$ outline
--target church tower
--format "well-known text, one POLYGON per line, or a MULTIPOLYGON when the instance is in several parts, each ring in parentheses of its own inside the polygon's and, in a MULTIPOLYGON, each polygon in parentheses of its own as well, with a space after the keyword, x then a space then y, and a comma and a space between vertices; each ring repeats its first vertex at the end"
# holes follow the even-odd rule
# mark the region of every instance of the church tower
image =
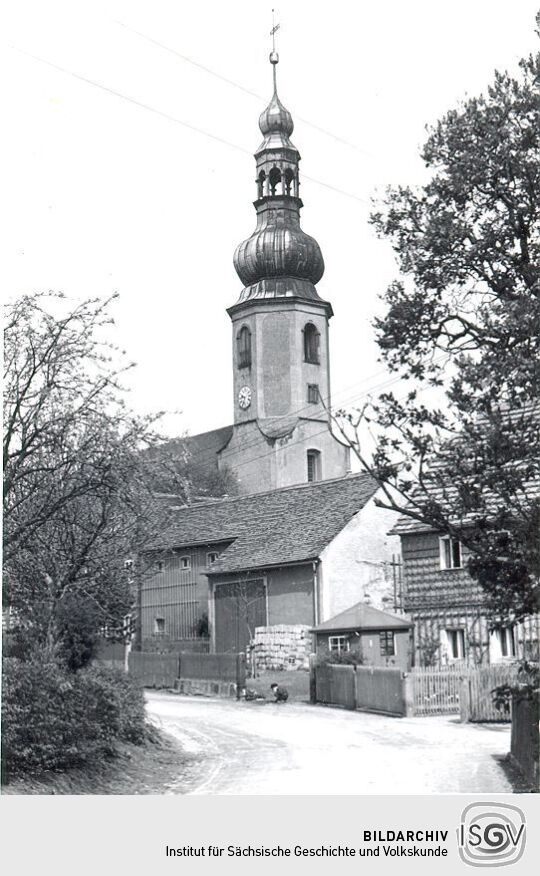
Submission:
POLYGON ((277 95, 276 72, 279 55, 274 51, 270 54, 274 88, 272 99, 258 121, 263 139, 256 153, 256 227, 253 233, 236 248, 233 264, 244 287, 236 304, 228 308, 233 330, 234 424, 231 440, 220 454, 220 466, 227 465, 237 473, 242 493, 258 492, 304 482, 339 477, 347 473, 349 466, 348 449, 335 438, 330 427, 329 321, 332 315, 332 306, 318 295, 316 287, 324 272, 324 261, 317 241, 305 233, 300 226, 299 165, 300 155, 290 138, 294 127, 291 115, 277 95))

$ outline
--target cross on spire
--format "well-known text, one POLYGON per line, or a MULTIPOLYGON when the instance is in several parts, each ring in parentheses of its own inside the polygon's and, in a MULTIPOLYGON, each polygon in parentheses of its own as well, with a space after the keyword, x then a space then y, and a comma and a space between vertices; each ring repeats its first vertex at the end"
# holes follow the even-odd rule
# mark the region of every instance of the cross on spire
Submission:
POLYGON ((272 28, 270 34, 272 37, 272 52, 274 55, 275 51, 275 35, 277 31, 280 27, 280 24, 275 24, 275 11, 272 7, 272 28))

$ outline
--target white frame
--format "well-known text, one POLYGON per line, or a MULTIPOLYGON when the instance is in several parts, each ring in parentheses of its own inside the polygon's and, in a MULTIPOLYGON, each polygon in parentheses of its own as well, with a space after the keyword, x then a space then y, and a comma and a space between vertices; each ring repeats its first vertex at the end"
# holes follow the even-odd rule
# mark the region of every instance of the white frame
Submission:
POLYGON ((350 641, 348 636, 344 634, 339 635, 328 635, 328 648, 329 652, 334 653, 341 653, 350 651, 350 641), (340 642, 343 641, 344 647, 340 647, 339 643, 337 648, 332 648, 332 640, 340 642))
POLYGON ((446 571, 451 571, 463 569, 463 553, 462 544, 460 540, 448 535, 439 537, 440 569, 446 571), (453 565, 453 559, 452 544, 453 542, 457 543, 459 547, 459 565, 453 565), (448 546, 448 554, 449 564, 447 564, 446 552, 448 546))

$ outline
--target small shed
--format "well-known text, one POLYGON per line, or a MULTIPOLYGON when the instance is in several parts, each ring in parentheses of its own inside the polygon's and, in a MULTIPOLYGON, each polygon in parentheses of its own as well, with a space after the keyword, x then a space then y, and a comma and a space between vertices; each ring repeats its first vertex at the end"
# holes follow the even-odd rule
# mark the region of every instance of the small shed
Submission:
POLYGON ((368 666, 387 667, 395 667, 407 671, 411 665, 413 623, 404 617, 395 615, 375 608, 365 603, 360 602, 314 628, 310 631, 315 635, 317 653, 332 652, 357 652, 361 663, 368 666))

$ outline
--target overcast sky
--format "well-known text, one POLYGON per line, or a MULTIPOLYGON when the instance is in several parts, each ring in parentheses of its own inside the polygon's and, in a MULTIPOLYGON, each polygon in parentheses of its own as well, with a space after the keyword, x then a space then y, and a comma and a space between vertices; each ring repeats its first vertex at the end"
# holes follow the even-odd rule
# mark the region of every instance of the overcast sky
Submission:
MULTIPOLYGON (((233 418, 230 321, 224 309, 235 302, 242 288, 232 265, 233 250, 255 227, 254 151, 261 141, 257 118, 271 97, 270 39, 271 1, 71 0, 67 2, 14 0, 4 5, 3 50, 5 181, 9 211, 3 238, 8 295, 54 288, 76 298, 119 292, 116 339, 139 365, 131 376, 132 404, 139 411, 180 409, 183 415, 167 420, 168 433, 197 432, 227 424, 233 418)), ((335 315, 331 323, 331 361, 334 404, 358 403, 367 389, 383 381, 371 321, 382 306, 378 297, 397 272, 389 244, 377 240, 368 223, 370 199, 387 184, 419 183, 424 177, 418 150, 425 139, 425 128, 464 97, 484 91, 496 68, 516 70, 518 59, 536 48, 534 17, 539 0, 455 0, 451 4, 417 0, 276 2, 279 53, 278 90, 296 125, 292 140, 300 150, 304 229, 319 241, 327 267, 318 292, 333 303, 335 315)))

